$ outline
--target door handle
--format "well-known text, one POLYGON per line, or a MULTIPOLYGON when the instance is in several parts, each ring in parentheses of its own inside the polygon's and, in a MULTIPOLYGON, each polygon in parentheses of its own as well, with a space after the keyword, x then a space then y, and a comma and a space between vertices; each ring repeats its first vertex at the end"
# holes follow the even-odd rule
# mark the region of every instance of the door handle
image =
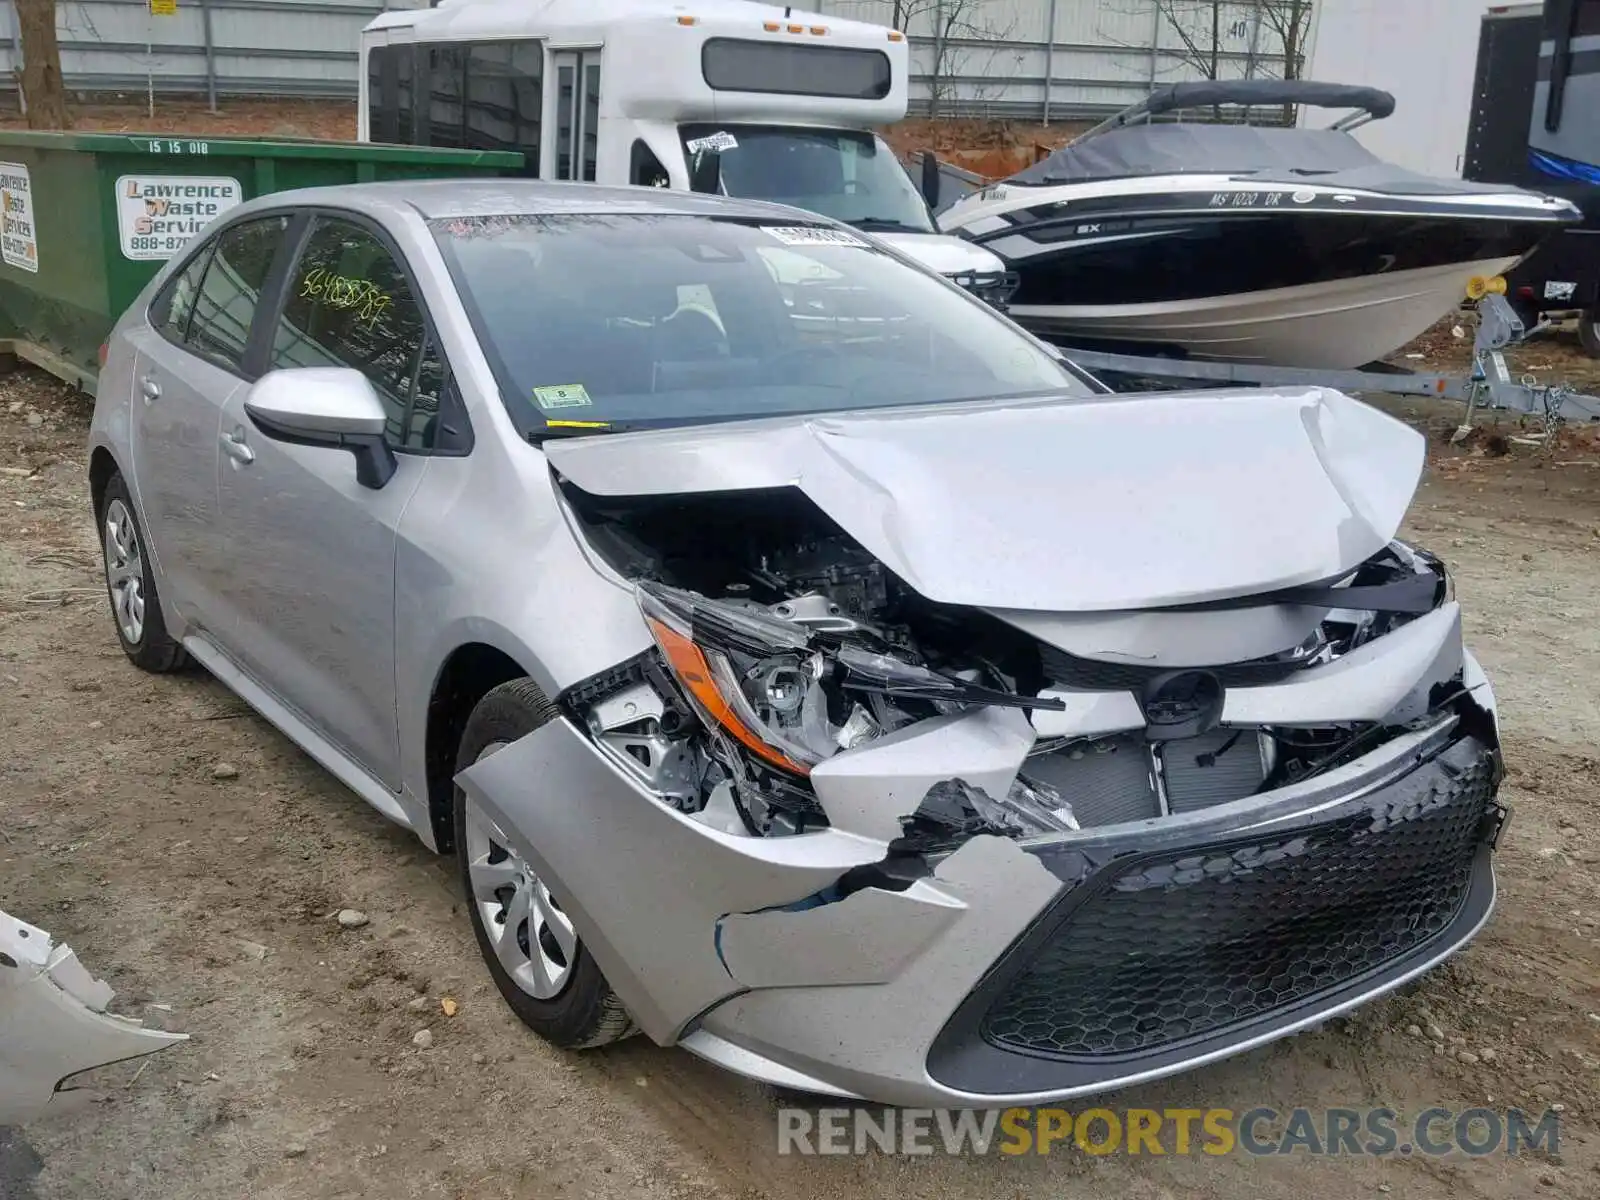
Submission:
POLYGON ((220 440, 223 449, 237 464, 246 465, 253 463, 255 456, 253 451, 248 445, 245 439, 245 434, 243 428, 237 428, 230 434, 223 434, 220 440))
POLYGON ((158 383, 151 376, 144 376, 141 382, 141 391, 146 404, 151 403, 160 397, 161 389, 158 383))

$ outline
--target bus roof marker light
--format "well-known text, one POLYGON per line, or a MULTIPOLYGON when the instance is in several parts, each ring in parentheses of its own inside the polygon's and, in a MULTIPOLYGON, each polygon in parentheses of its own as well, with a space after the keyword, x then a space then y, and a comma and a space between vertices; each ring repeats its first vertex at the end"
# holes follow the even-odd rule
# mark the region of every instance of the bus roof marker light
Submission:
POLYGON ((787 31, 792 34, 799 34, 804 32, 804 26, 796 24, 791 24, 787 26, 787 31))
POLYGON ((689 15, 678 15, 675 22, 681 26, 695 26, 698 22, 698 17, 689 15))
POLYGON ((890 31, 888 34, 888 40, 891 42, 900 42, 904 40, 904 34, 898 31, 890 31))
POLYGON ((818 36, 822 36, 827 34, 827 27, 823 26, 810 26, 810 34, 818 36))
POLYGON ((770 32, 779 32, 781 28, 780 24, 777 22, 769 22, 771 21, 762 23, 764 30, 770 32))

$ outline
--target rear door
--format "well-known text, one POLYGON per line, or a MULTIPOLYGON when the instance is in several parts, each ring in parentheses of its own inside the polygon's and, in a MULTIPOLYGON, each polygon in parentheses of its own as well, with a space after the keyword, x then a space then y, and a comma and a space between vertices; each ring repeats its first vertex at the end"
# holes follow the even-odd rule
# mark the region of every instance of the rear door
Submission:
POLYGON ((210 240, 158 297, 147 324, 136 327, 129 336, 136 354, 132 438, 134 469, 147 537, 162 575, 163 600, 186 625, 210 631, 217 625, 216 582, 227 567, 218 524, 217 481, 222 406, 246 385, 243 361, 260 294, 284 241, 287 217, 275 216, 234 224, 210 240))

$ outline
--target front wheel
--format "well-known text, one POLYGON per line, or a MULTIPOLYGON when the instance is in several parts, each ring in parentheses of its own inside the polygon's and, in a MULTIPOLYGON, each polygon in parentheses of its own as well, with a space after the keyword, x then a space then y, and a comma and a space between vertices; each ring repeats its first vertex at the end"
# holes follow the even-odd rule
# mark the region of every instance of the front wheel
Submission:
MULTIPOLYGON (((576 934, 560 900, 513 848, 503 830, 458 786, 455 790, 454 815, 456 853, 471 924, 486 965, 503 998, 523 1022, 551 1044, 570 1049, 590 1048, 616 1041, 636 1031, 630 1017, 576 934)), ((473 708, 457 750, 458 772, 538 729, 556 716, 555 707, 530 680, 520 679, 495 687, 473 708)))
POLYGON ((1580 315, 1578 324, 1580 344, 1590 357, 1600 359, 1600 304, 1580 315))

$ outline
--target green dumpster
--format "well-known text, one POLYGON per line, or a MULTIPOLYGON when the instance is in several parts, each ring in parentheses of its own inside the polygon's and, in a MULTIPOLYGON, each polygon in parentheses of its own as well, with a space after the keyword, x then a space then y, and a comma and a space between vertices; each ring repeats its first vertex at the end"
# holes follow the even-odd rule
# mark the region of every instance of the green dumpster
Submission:
POLYGON ((524 159, 517 153, 304 140, 30 132, 0 132, 0 351, 33 362, 76 385, 92 390, 98 369, 98 351, 112 325, 150 279, 205 223, 243 200, 286 189, 371 181, 520 173, 524 159))

